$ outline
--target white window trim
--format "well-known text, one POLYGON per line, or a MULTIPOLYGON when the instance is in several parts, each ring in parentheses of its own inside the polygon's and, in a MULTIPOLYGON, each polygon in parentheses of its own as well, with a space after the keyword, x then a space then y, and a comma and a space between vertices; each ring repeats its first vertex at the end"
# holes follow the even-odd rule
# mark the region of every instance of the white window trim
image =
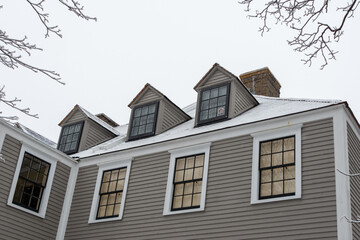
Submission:
POLYGON ((46 211, 48 204, 50 194, 54 176, 57 163, 57 159, 38 150, 23 142, 21 149, 18 159, 17 164, 9 194, 7 205, 36 216, 43 218, 45 218, 46 211), (24 156, 25 152, 26 152, 50 164, 51 164, 45 189, 44 189, 40 205, 39 211, 37 212, 31 210, 15 204, 13 202, 14 195, 16 187, 19 177, 20 171, 24 156))
POLYGON ((89 218, 88 223, 106 222, 110 221, 121 220, 123 215, 128 184, 129 178, 132 159, 125 159, 114 162, 108 163, 98 164, 99 168, 95 187, 94 192, 92 204, 89 218), (98 211, 99 197, 99 192, 101 184, 102 177, 104 171, 118 168, 122 168, 120 167, 126 167, 127 169, 122 196, 120 209, 119 216, 117 217, 108 218, 100 219, 96 219, 97 209, 98 211))
POLYGON ((193 212, 204 211, 205 207, 206 189, 209 163, 209 159, 210 149, 211 143, 203 144, 184 148, 171 150, 168 152, 171 154, 169 168, 168 178, 165 199, 164 206, 163 215, 169 215, 185 213, 193 212), (192 155, 201 154, 203 153, 205 154, 204 159, 204 164, 202 184, 202 188, 200 206, 199 208, 189 209, 183 210, 171 211, 172 200, 173 192, 173 182, 175 167, 175 163, 177 158, 192 155))
POLYGON ((255 133, 250 135, 253 137, 253 149, 252 172, 251 198, 251 204, 256 204, 260 203, 280 201, 301 198, 301 130, 302 124, 293 125, 293 126, 265 131, 255 133), (289 136, 292 136, 295 135, 295 195, 289 196, 279 197, 264 199, 259 199, 259 152, 260 142, 289 136))

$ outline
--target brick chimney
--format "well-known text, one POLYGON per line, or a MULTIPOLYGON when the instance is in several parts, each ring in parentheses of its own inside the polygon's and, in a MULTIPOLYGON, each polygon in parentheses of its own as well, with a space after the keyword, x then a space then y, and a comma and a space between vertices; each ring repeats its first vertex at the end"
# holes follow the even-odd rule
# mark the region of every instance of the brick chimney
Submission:
POLYGON ((240 78, 244 85, 248 88, 250 92, 256 95, 260 95, 272 97, 279 97, 280 95, 280 90, 281 86, 280 84, 276 79, 271 72, 268 67, 265 67, 260 69, 245 73, 240 75, 240 78))

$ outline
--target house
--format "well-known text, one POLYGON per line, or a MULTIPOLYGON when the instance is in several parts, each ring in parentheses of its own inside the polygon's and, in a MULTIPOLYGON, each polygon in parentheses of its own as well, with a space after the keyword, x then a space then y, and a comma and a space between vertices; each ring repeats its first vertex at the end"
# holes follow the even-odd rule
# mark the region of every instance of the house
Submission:
POLYGON ((196 102, 182 109, 148 83, 130 103, 131 113, 129 124, 119 125, 105 114, 94 115, 77 104, 59 124, 62 129, 57 145, 20 124, 13 126, 0 120, 0 147, 1 151, 0 172, 1 187, 0 202, 0 239, 278 239, 360 239, 360 224, 350 222, 356 219, 360 213, 359 177, 348 175, 354 173, 360 173, 360 126, 345 101, 280 98, 280 84, 267 67, 243 74, 239 78, 216 63, 193 88, 198 94, 196 102))

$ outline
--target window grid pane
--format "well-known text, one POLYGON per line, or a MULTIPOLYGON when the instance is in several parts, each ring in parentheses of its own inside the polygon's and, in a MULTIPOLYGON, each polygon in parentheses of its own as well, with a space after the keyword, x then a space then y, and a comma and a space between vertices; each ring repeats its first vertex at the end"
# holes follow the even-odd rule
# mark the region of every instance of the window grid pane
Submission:
POLYGON ((50 164, 30 154, 25 152, 23 161, 21 167, 19 176, 13 199, 13 203, 34 211, 38 213, 40 205, 44 189, 45 189, 48 177, 49 170, 50 168, 50 164))
POLYGON ((98 210, 96 219, 108 218, 113 217, 118 217, 119 215, 120 208, 123 191, 124 183, 126 175, 127 168, 126 167, 104 171, 103 174, 99 195, 100 195, 99 200, 98 210))
POLYGON ((225 85, 225 86, 216 87, 206 90, 201 93, 201 101, 199 105, 199 123, 205 122, 209 122, 215 120, 222 119, 227 117, 228 101, 229 89, 229 85, 225 85))
POLYGON ((78 145, 80 140, 83 123, 84 122, 79 122, 81 123, 75 123, 75 124, 63 127, 58 146, 58 149, 63 152, 68 153, 75 153, 78 149, 78 145))
POLYGON ((195 155, 186 157, 177 158, 175 164, 175 170, 173 184, 174 184, 174 188, 172 206, 172 210, 180 210, 200 207, 200 203, 202 187, 202 183, 204 162, 204 154, 195 155))
POLYGON ((260 151, 259 167, 260 175, 259 198, 261 199, 277 197, 284 196, 295 195, 295 158, 294 160, 295 152, 295 136, 294 136, 271 140, 269 141, 261 142, 259 151, 260 151))
POLYGON ((131 129, 130 134, 130 139, 132 138, 136 138, 140 137, 153 135, 155 131, 156 117, 156 112, 158 103, 152 103, 154 104, 139 107, 134 109, 134 113, 133 116, 131 129))

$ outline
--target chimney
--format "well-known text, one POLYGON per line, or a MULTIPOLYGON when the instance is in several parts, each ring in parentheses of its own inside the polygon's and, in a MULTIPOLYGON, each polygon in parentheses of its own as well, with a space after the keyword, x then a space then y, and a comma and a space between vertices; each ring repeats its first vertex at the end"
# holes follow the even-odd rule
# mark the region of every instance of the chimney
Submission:
POLYGON ((276 79, 271 72, 268 67, 265 67, 260 69, 245 73, 240 75, 240 78, 244 85, 248 88, 250 92, 256 95, 260 95, 272 97, 279 97, 280 95, 280 90, 281 86, 280 84, 276 79))

